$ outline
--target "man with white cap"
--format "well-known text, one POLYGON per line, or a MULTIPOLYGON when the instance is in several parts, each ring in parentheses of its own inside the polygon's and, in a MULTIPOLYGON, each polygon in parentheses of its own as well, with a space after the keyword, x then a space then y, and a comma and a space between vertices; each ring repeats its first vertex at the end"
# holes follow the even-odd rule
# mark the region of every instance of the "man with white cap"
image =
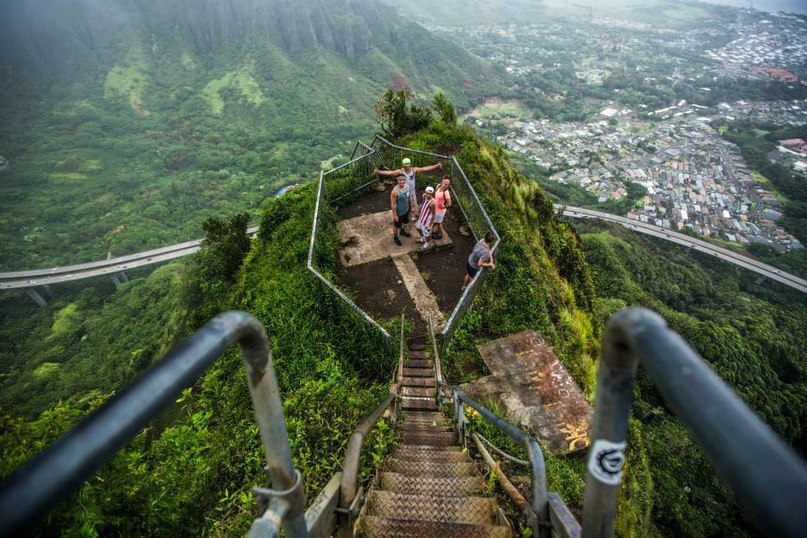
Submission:
POLYGON ((415 174, 421 172, 429 172, 438 169, 442 169, 442 163, 438 162, 432 165, 421 167, 413 167, 409 158, 402 159, 402 168, 394 170, 381 170, 377 168, 373 171, 373 175, 392 176, 396 176, 402 173, 406 178, 406 183, 409 188, 410 198, 410 212, 412 217, 416 216, 417 208, 415 174))

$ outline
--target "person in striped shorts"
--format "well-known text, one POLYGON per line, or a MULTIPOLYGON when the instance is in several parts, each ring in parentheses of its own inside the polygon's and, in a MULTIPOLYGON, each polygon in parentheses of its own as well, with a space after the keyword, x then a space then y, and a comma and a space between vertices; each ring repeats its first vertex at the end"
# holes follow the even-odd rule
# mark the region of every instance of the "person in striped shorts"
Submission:
POLYGON ((421 251, 427 251, 434 247, 434 243, 432 240, 432 229, 435 213, 434 188, 430 186, 425 188, 420 214, 416 223, 416 227, 421 236, 417 241, 423 244, 421 251))

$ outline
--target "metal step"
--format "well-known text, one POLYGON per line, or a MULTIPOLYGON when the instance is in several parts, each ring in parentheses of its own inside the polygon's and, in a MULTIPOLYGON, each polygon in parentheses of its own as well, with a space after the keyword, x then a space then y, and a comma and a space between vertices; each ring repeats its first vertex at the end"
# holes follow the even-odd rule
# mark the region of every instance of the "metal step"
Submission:
POLYGON ((413 342, 409 344, 408 348, 410 352, 413 351, 421 351, 425 349, 426 348, 426 344, 422 342, 413 342))
POLYGON ((434 369, 430 368, 409 368, 405 367, 403 370, 403 375, 406 377, 428 377, 433 378, 435 374, 434 369))
POLYGON ((440 452, 462 452, 463 450, 460 446, 456 445, 437 446, 433 445, 407 444, 400 444, 397 446, 401 449, 406 449, 427 451, 440 452))
POLYGON ((407 460, 437 462, 473 462, 466 452, 458 451, 421 450, 410 448, 403 448, 412 445, 405 445, 399 448, 394 453, 395 459, 407 460))
POLYGON ((401 405, 402 409, 422 409, 435 410, 438 408, 437 403, 435 398, 411 397, 405 396, 401 398, 401 405))
POLYGON ((426 387, 403 387, 402 392, 401 391, 402 396, 416 396, 436 398, 436 391, 434 388, 426 387))
POLYGON ((402 377, 402 386, 422 386, 435 387, 435 379, 432 377, 402 377))
POLYGON ((442 422, 449 423, 449 422, 443 413, 439 412, 419 411, 407 411, 403 413, 404 421, 417 421, 442 422))
POLYGON ((406 367, 413 368, 427 368, 431 369, 434 368, 434 363, 432 360, 422 359, 411 359, 406 362, 406 367))
POLYGON ((422 350, 413 350, 410 346, 409 355, 409 359, 422 359, 426 358, 430 356, 430 353, 424 349, 422 350))
POLYGON ((440 477, 451 476, 479 476, 479 468, 477 464, 470 462, 430 462, 406 460, 401 460, 394 458, 389 461, 387 471, 412 476, 436 476, 440 477))
POLYGON ((497 521, 498 508, 494 499, 482 497, 456 496, 448 496, 429 494, 414 494, 375 490, 370 492, 367 497, 368 509, 368 515, 373 515, 399 519, 424 520, 428 521, 464 523, 482 525, 495 525, 497 521))
POLYGON ((394 492, 448 495, 460 496, 465 495, 480 495, 484 493, 486 485, 484 480, 479 476, 439 477, 429 477, 409 476, 397 473, 381 473, 380 489, 394 492))
POLYGON ((403 432, 401 438, 404 443, 409 444, 438 446, 449 446, 458 444, 456 434, 453 432, 403 432))
POLYGON ((509 528, 505 526, 477 525, 447 522, 438 522, 411 520, 373 516, 364 516, 359 523, 359 530, 358 535, 369 538, 410 538, 414 536, 418 538, 509 538, 513 536, 509 528))

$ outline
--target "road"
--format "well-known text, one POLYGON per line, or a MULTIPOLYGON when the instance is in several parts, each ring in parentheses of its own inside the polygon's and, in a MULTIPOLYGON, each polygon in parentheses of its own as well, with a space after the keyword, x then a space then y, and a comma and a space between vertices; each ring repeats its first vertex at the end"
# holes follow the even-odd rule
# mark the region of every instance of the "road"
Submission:
MULTIPOLYGON (((33 270, 0 273, 0 290, 32 288, 52 284, 114 274, 136 268, 168 261, 195 253, 201 248, 202 238, 156 249, 109 259, 67 266, 33 270)), ((257 232, 258 226, 248 228, 248 233, 253 237, 257 232)))
POLYGON ((639 221, 603 212, 586 209, 555 204, 556 210, 562 210, 564 216, 575 218, 594 218, 617 223, 634 231, 676 243, 685 247, 705 253, 732 264, 742 267, 772 280, 779 282, 807 294, 807 281, 796 276, 769 265, 736 253, 732 251, 693 237, 639 221))

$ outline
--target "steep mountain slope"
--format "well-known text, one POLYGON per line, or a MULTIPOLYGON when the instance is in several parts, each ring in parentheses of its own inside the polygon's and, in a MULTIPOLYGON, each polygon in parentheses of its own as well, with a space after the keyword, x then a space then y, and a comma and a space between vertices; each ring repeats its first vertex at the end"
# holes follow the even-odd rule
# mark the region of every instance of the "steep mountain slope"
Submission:
POLYGON ((441 88, 460 104, 497 90, 497 73, 453 44, 401 18, 394 10, 373 0, 328 2, 267 0, 233 1, 110 2, 49 0, 34 3, 12 0, 0 6, 0 98, 5 116, 0 132, 0 154, 11 160, 11 168, 0 175, 0 237, 3 269, 83 261, 199 236, 199 223, 207 216, 253 208, 283 184, 310 179, 322 159, 350 151, 354 141, 372 128, 372 104, 377 94, 392 85, 407 84, 425 96, 441 88))

